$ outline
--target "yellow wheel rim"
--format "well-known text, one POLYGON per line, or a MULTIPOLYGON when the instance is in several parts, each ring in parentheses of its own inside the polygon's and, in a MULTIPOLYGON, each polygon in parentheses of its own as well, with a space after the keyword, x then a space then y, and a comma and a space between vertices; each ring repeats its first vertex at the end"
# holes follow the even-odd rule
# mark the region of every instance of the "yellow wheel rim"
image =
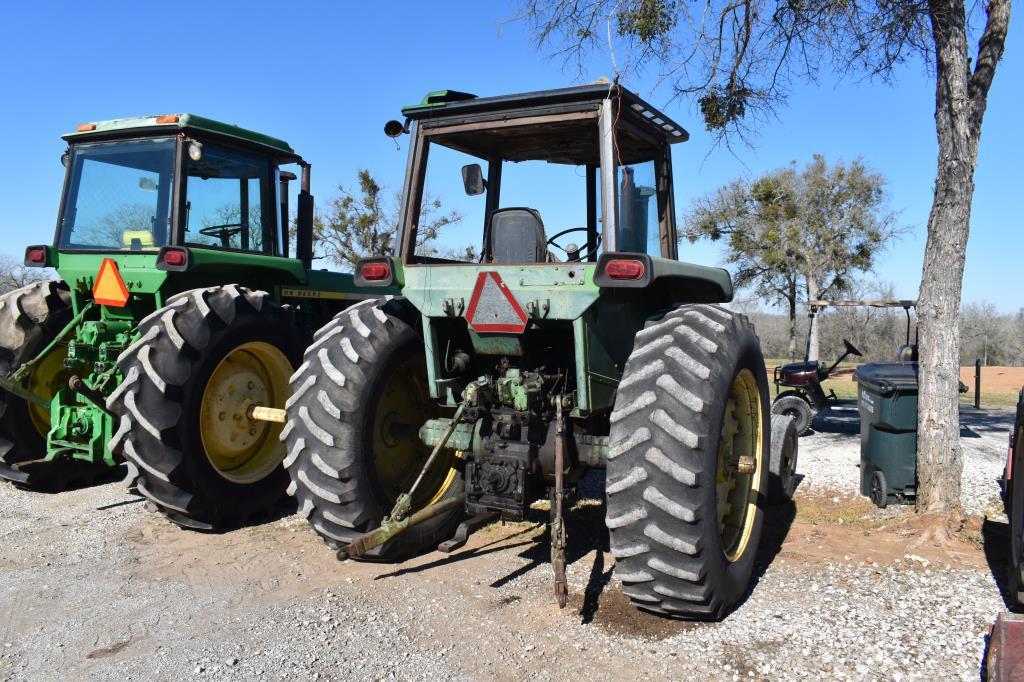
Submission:
POLYGON ((250 419, 248 410, 253 406, 283 407, 290 394, 289 379, 293 369, 287 357, 276 347, 264 342, 249 342, 236 347, 223 358, 210 377, 203 394, 200 415, 201 439, 206 456, 213 468, 224 478, 237 484, 250 484, 263 479, 279 465, 285 456, 285 445, 278 440, 283 425, 250 419))
POLYGON ((750 370, 744 369, 735 378, 731 388, 723 422, 717 463, 716 494, 720 536, 725 556, 731 563, 742 557, 748 546, 756 515, 762 468, 764 464, 762 441, 762 407, 756 378, 750 370))
MULTIPOLYGON (((373 414, 372 464, 381 491, 387 504, 393 504, 399 495, 408 491, 431 452, 419 439, 419 427, 429 419, 440 417, 440 410, 429 395, 424 357, 414 356, 397 365, 386 379, 373 414)), ((446 450, 440 453, 439 458, 425 478, 412 501, 412 509, 418 509, 441 499, 455 480, 458 472, 454 466, 459 455, 446 450)))
MULTIPOLYGON (((33 394, 50 401, 57 392, 67 384, 69 373, 64 367, 63 363, 67 355, 67 346, 58 344, 32 371, 27 382, 27 389, 33 394)), ((46 438, 51 427, 50 418, 50 409, 39 405, 33 402, 28 402, 29 414, 35 428, 42 437, 46 438)))

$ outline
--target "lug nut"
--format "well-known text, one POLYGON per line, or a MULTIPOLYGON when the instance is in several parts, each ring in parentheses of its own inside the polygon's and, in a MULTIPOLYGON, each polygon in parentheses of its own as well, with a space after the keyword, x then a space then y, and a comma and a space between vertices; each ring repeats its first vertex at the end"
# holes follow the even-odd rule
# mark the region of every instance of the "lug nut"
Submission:
POLYGON ((740 456, 737 465, 737 471, 741 474, 753 474, 756 470, 756 459, 752 456, 740 456))

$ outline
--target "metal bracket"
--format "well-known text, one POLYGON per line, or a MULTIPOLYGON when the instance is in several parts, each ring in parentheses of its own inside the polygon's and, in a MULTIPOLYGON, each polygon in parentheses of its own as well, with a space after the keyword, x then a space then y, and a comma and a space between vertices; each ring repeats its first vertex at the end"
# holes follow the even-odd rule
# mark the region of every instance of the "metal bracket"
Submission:
POLYGON ((465 310, 464 298, 444 298, 442 304, 442 308, 446 315, 453 317, 461 317, 465 310))
POLYGON ((527 312, 531 317, 537 319, 546 318, 550 311, 550 303, 548 299, 534 299, 527 302, 526 306, 527 312))

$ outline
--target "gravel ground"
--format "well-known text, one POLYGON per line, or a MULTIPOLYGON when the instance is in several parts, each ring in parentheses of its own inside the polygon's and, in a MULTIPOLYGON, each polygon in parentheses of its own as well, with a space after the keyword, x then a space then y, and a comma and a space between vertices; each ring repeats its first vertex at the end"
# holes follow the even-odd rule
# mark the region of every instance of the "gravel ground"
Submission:
MULTIPOLYGON (((801 484, 812 488, 845 491, 859 494, 860 484, 859 416, 855 405, 847 404, 825 415, 817 415, 813 424, 814 433, 800 439, 799 470, 805 477, 801 484)), ((1013 413, 1008 410, 976 410, 964 408, 961 414, 961 443, 964 454, 964 469, 962 479, 962 503, 967 513, 980 513, 995 506, 1000 494, 999 482, 1005 464, 1009 430, 1012 425, 1013 413)))
MULTIPOLYGON (((473 536, 468 546, 448 557, 435 552, 397 566, 339 564, 294 515, 216 536, 183 531, 148 512, 116 483, 50 496, 0 486, 0 571, 0 677, 7 679, 542 679, 586 676, 595 679, 978 679, 986 632, 1003 606, 995 579, 1002 567, 989 565, 981 546, 964 541, 939 547, 920 541, 907 508, 876 514, 871 506, 843 494, 856 489, 857 438, 844 433, 817 433, 801 440, 801 484, 796 505, 773 510, 750 597, 721 624, 681 623, 635 613, 612 576, 613 561, 598 526, 603 507, 585 504, 569 519, 570 604, 561 612, 552 603, 548 544, 530 524, 495 525, 473 536)), ((965 437, 967 469, 990 467, 1004 453, 1008 416, 982 426, 968 418, 966 426, 982 438, 965 437)), ((987 470, 967 494, 988 495, 987 470)))

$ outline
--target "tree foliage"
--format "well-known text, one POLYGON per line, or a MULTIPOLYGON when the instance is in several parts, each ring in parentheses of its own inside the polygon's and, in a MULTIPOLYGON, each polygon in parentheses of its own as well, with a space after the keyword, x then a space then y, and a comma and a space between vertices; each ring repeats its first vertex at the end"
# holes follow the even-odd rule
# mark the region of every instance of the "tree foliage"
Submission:
MULTIPOLYGON (((316 257, 345 268, 351 268, 361 257, 395 255, 398 247, 399 216, 401 196, 387 191, 365 168, 358 171, 358 187, 353 190, 339 184, 339 194, 328 201, 325 209, 319 211, 314 221, 314 242, 316 246, 316 257)), ((458 249, 451 254, 434 246, 443 229, 462 221, 462 215, 456 210, 445 211, 441 201, 437 197, 424 196, 421 207, 417 237, 417 253, 435 252, 460 258, 476 259, 473 247, 458 249)))
POLYGON ((49 268, 44 269, 38 268, 26 268, 18 261, 12 258, 0 255, 0 294, 26 286, 37 281, 47 280, 55 277, 54 271, 49 268))
MULTIPOLYGON (((871 269, 878 253, 902 230, 897 227, 895 214, 887 209, 886 181, 880 174, 869 169, 861 160, 830 165, 822 155, 817 155, 802 169, 792 166, 773 170, 755 179, 736 179, 708 196, 697 198, 684 220, 683 235, 692 242, 702 238, 728 241, 727 262, 735 266, 734 280, 739 287, 748 287, 772 304, 785 304, 790 318, 790 358, 796 354, 796 315, 799 301, 833 297, 848 290, 852 275, 871 269)), ((812 334, 811 358, 817 358, 816 334, 812 334)))

